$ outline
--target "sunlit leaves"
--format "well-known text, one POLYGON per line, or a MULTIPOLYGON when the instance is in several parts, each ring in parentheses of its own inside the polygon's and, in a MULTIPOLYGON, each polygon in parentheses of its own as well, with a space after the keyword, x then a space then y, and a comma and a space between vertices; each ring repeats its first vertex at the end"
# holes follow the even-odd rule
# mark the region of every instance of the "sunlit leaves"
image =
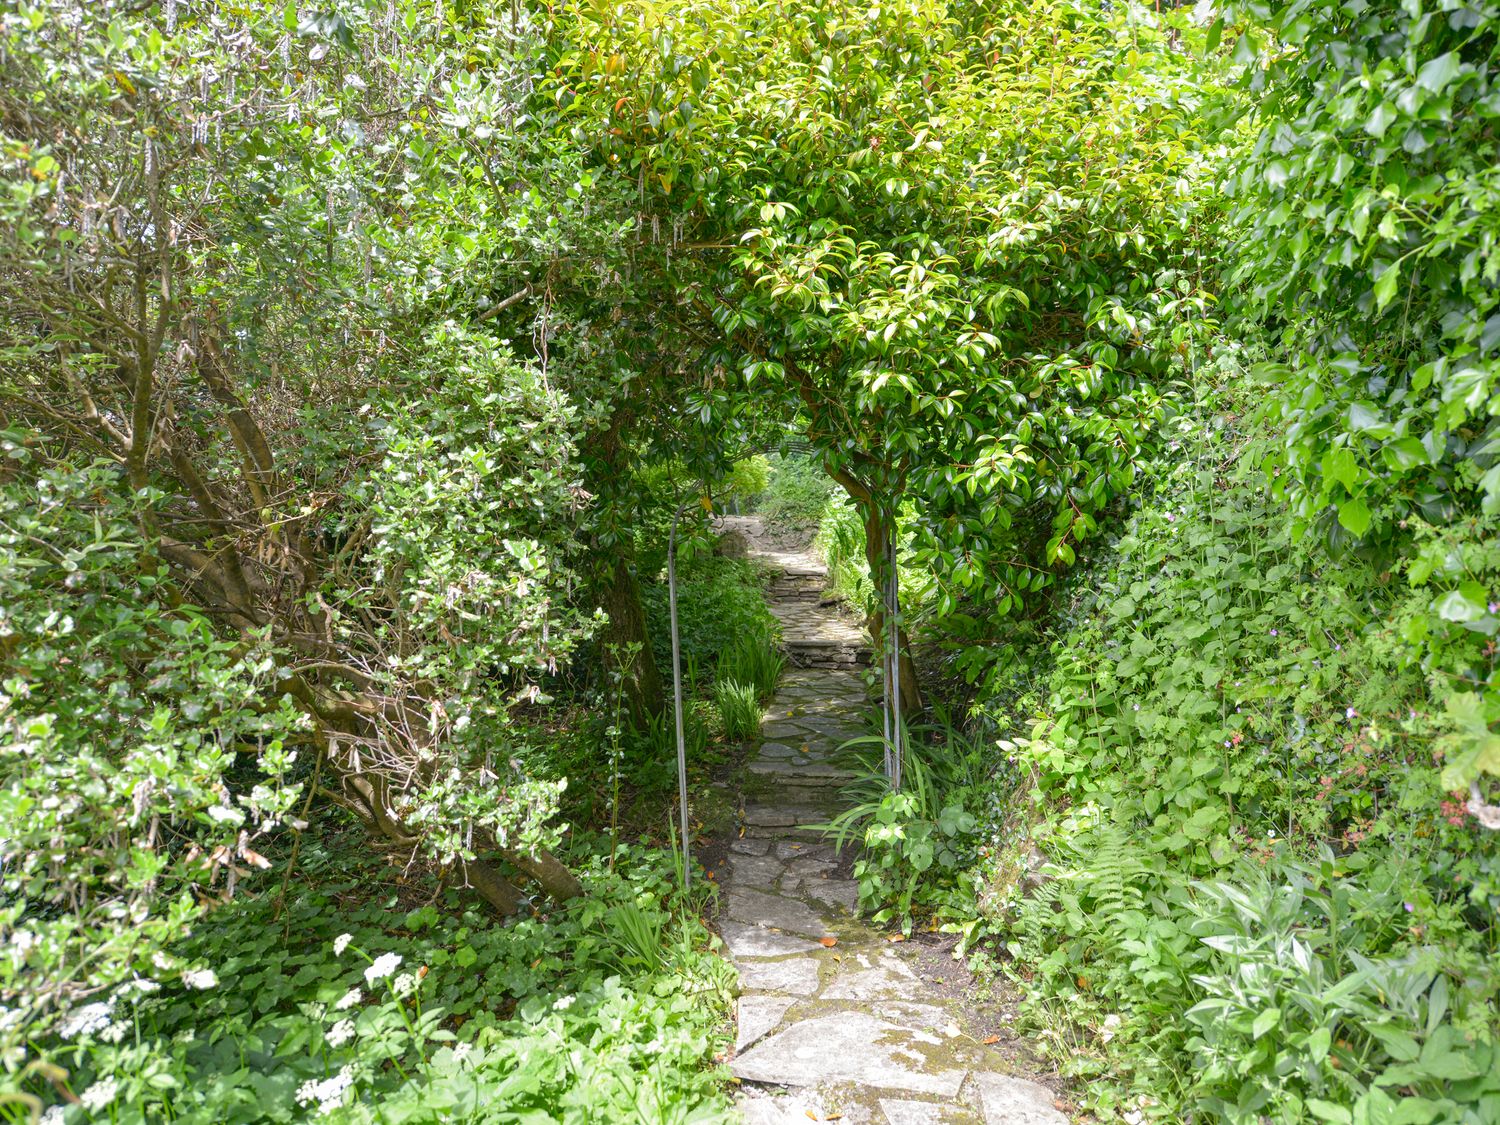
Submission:
POLYGON ((870 487, 874 503, 920 494, 917 558, 962 574, 962 586, 989 607, 1010 606, 1076 557, 1077 543, 1095 533, 1095 516, 1125 486, 1162 401, 1155 384, 1184 356, 1192 306, 1176 304, 1190 287, 1179 270, 1192 248, 1190 189, 1205 169, 1196 151, 1203 80, 1171 41, 1197 32, 1181 15, 1099 11, 1069 3, 1007 8, 1004 20, 928 0, 852 22, 829 7, 732 6, 708 0, 668 10, 580 10, 564 25, 575 42, 557 82, 575 136, 652 190, 652 175, 671 172, 678 188, 655 195, 655 206, 694 222, 697 242, 717 249, 683 256, 679 282, 695 296, 711 292, 725 358, 759 397, 773 392, 802 417, 831 466, 870 487), (708 63, 713 74, 701 83, 683 77, 708 63), (683 104, 692 104, 692 131, 677 122, 683 104), (1035 530, 1057 516, 1063 521, 1047 536, 1035 530))

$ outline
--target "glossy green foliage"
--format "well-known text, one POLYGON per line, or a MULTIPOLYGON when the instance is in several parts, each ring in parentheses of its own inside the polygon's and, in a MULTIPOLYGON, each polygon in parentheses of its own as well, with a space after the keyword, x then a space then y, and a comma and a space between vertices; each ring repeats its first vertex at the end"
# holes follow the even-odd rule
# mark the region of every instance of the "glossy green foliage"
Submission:
MULTIPOLYGON (((1233 183, 1241 238, 1228 271, 1250 310, 1281 333, 1281 346, 1267 370, 1280 385, 1269 407, 1286 438, 1268 459, 1299 530, 1312 528, 1338 550, 1357 540, 1365 548, 1409 552, 1413 521, 1437 524, 1500 514, 1500 477, 1492 418, 1500 369, 1499 183, 1500 72, 1496 66, 1500 14, 1492 6, 1382 2, 1337 10, 1278 3, 1230 5, 1222 23, 1244 68, 1253 144, 1236 162, 1233 183)), ((1474 668, 1463 643, 1445 652, 1450 623, 1488 639, 1500 625, 1491 607, 1495 587, 1459 568, 1423 568, 1432 593, 1426 622, 1412 625, 1417 640, 1430 640, 1428 665, 1465 678, 1474 668)), ((1488 671, 1480 675, 1487 719, 1498 717, 1488 671)), ((1487 754, 1461 781, 1495 767, 1487 754)))
POLYGON ((1128 486, 1176 357, 1172 332, 1196 283, 1193 223, 1208 188, 1196 114, 1203 85, 1175 41, 1194 32, 1184 16, 1068 3, 987 8, 915 0, 858 14, 832 5, 579 6, 558 19, 571 44, 559 54, 552 94, 576 140, 594 145, 602 165, 632 182, 681 231, 674 267, 682 315, 710 323, 724 341, 718 353, 750 392, 800 414, 820 456, 862 506, 887 507, 908 490, 922 497, 916 549, 956 599, 969 594, 999 617, 1022 606, 1097 528, 1098 512, 1128 486))

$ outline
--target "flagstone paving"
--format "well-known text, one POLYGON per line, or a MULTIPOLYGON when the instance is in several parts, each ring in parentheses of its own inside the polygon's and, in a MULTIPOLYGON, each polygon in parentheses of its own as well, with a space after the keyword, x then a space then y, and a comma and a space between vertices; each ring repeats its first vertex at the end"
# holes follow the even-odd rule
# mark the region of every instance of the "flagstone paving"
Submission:
POLYGON ((838 858, 821 830, 842 806, 839 790, 852 776, 834 760, 840 744, 868 733, 869 698, 858 665, 869 662, 859 628, 807 591, 814 581, 821 591, 822 569, 807 552, 768 547, 754 517, 738 517, 733 527, 747 538, 750 554, 791 574, 772 586, 771 607, 781 621, 789 651, 806 656, 831 639, 840 655, 813 666, 793 667, 784 677, 762 727, 764 741, 750 763, 741 828, 722 866, 720 931, 741 976, 737 1040, 731 1069, 743 1084, 738 1108, 751 1125, 833 1120, 853 1125, 1068 1125, 1049 1088, 1019 1073, 1008 1058, 965 1034, 961 1003, 930 988, 889 938, 856 916, 857 884, 839 874, 838 858))

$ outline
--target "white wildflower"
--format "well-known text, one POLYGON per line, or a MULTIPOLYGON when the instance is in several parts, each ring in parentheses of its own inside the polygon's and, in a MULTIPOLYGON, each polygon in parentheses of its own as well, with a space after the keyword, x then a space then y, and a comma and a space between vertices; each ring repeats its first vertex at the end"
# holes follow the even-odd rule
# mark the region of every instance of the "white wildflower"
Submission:
POLYGON ((393 980, 392 988, 396 996, 405 997, 416 989, 417 981, 415 975, 408 973, 402 973, 393 980))
POLYGON ((206 990, 214 988, 218 983, 218 978, 212 969, 185 970, 182 974, 182 980, 187 986, 200 990, 206 990))
POLYGON ((238 825, 244 822, 244 814, 236 809, 218 804, 207 809, 208 816, 217 823, 238 825))
POLYGON ((110 1024, 99 1033, 100 1040, 107 1043, 116 1044, 122 1041, 130 1025, 123 1021, 115 1021, 110 1024))
POLYGON ((373 984, 382 979, 389 977, 399 967, 403 959, 401 955, 394 953, 386 953, 377 958, 365 971, 366 983, 373 984))
POLYGON ((128 986, 141 993, 153 993, 159 991, 161 986, 157 981, 146 979, 137 979, 130 982, 128 986))
POLYGON ((344 994, 335 1004, 335 1009, 341 1011, 347 1010, 360 1002, 363 996, 361 989, 354 987, 344 994))
POLYGON ((40 1119, 39 1125, 62 1125, 65 1121, 65 1115, 63 1107, 58 1105, 53 1105, 46 1110, 42 1115, 40 1119))
POLYGON ((327 1033, 327 1040, 330 1046, 337 1048, 341 1047, 354 1036, 354 1023, 352 1019, 345 1018, 334 1024, 327 1033))
POLYGON ((112 1078, 107 1078, 95 1083, 82 1092, 79 1100, 84 1107, 92 1111, 99 1111, 109 1105, 114 1099, 118 1090, 118 1082, 112 1078))
POLYGON ((341 956, 352 940, 352 935, 348 933, 343 933, 334 940, 333 947, 336 956, 341 956))
POLYGON ((104 1028, 112 1021, 113 1000, 106 1002, 96 1002, 85 1005, 64 1017, 58 1028, 58 1034, 65 1039, 71 1039, 79 1036, 92 1034, 104 1028))
POLYGON ((454 1061, 461 1062, 468 1056, 472 1049, 472 1043, 464 1042, 455 1046, 452 1050, 454 1061))
POLYGON ((309 1080, 300 1086, 295 1095, 295 1099, 299 1105, 308 1105, 316 1101, 319 1113, 326 1113, 337 1107, 343 1100, 344 1095, 353 1083, 352 1066, 346 1065, 335 1076, 322 1080, 309 1080))
POLYGON ((576 999, 572 994, 561 998, 554 1002, 553 1009, 559 1011, 563 1011, 572 1006, 576 999))
POLYGON ((19 958, 24 960, 30 951, 40 943, 40 937, 30 930, 22 928, 14 931, 10 936, 9 943, 16 952, 19 958))

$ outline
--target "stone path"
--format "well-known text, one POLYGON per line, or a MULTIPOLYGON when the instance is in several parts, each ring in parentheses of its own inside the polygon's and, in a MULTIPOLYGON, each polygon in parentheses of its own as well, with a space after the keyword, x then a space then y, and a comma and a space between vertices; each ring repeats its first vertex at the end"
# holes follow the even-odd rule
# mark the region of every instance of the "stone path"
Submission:
POLYGON ((790 561, 796 582, 773 587, 772 608, 782 620, 789 649, 835 635, 856 654, 848 663, 794 668, 785 676, 762 726, 763 743, 750 763, 741 828, 722 867, 720 931, 742 979, 733 1073, 743 1082, 739 1108, 750 1125, 836 1120, 852 1125, 1068 1125, 1048 1087, 1013 1074, 1002 1055, 965 1035, 959 1002, 940 995, 915 972, 900 946, 860 921, 855 912, 857 885, 840 875, 837 857, 816 826, 827 822, 840 808, 839 788, 850 776, 833 761, 838 745, 866 732, 867 693, 860 673, 852 668, 864 646, 856 627, 803 593, 808 575, 821 582, 821 569, 807 553, 768 550, 752 517, 739 517, 735 524, 749 542, 750 554, 778 566, 790 561))
POLYGON ((849 616, 824 603, 826 569, 807 546, 796 547, 770 541, 756 516, 725 516, 719 520, 719 531, 742 535, 751 555, 775 568, 768 601, 772 612, 782 623, 784 643, 790 664, 796 668, 850 668, 869 663, 870 655, 865 630, 849 616))

